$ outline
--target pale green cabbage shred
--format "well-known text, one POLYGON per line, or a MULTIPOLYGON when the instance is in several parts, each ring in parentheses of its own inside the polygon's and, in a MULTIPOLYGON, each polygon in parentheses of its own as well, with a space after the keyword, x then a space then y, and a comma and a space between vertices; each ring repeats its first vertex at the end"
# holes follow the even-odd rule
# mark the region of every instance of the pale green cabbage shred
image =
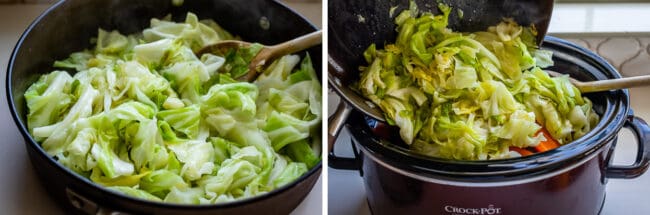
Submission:
MULTIPOLYGON (((234 81, 236 76, 226 72, 242 73, 245 66, 246 53, 231 53, 226 57, 209 54, 197 56, 193 53, 206 45, 235 38, 212 20, 199 20, 195 14, 188 13, 185 22, 178 23, 163 19, 151 19, 151 26, 139 34, 125 36, 116 31, 105 31, 100 29, 93 49, 71 54, 69 58, 55 63, 55 67, 73 70, 73 74, 59 70, 44 75, 26 91, 25 97, 28 108, 28 128, 34 139, 40 142, 46 153, 68 168, 113 191, 154 201, 187 204, 211 204, 236 200, 262 194, 294 181, 320 162, 321 86, 308 54, 302 61, 297 55, 287 55, 275 61, 252 83, 234 81)), ((260 48, 257 44, 247 53, 249 58, 260 48)))
POLYGON ((363 54, 369 66, 361 68, 361 79, 356 86, 362 94, 382 109, 389 124, 399 126, 401 138, 414 150, 425 155, 460 160, 484 160, 510 158, 520 155, 509 151, 510 146, 525 148, 537 145, 544 137, 539 131, 543 125, 560 144, 566 144, 582 136, 592 129, 598 121, 598 116, 592 109, 592 103, 579 92, 569 81, 567 76, 551 77, 541 69, 553 65, 552 52, 538 49, 535 43, 533 29, 520 26, 508 18, 483 32, 465 33, 454 32, 447 27, 450 7, 440 4, 441 15, 434 15, 428 12, 419 14, 413 5, 395 18, 398 34, 395 44, 386 44, 381 51, 373 43, 363 54))

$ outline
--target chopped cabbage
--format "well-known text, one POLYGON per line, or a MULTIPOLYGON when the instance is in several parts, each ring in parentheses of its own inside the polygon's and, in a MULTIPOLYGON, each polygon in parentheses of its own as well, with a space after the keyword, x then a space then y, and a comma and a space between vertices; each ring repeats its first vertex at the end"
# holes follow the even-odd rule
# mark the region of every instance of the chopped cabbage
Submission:
POLYGON ((46 153, 65 166, 96 183, 116 192, 149 200, 187 204, 211 204, 236 200, 262 194, 294 181, 320 162, 321 86, 308 54, 302 61, 295 55, 284 56, 267 67, 254 83, 236 82, 236 78, 248 72, 248 62, 259 51, 260 45, 241 50, 197 56, 193 53, 206 45, 234 37, 212 20, 200 20, 189 12, 184 23, 153 19, 150 27, 141 34, 123 35, 116 31, 99 30, 93 49, 70 54, 70 58, 53 63, 55 68, 75 71, 71 73, 59 70, 41 76, 24 94, 29 112, 27 116, 28 128, 34 139, 40 142, 46 153))
MULTIPOLYGON (((425 12, 420 14, 412 1, 409 9, 403 11, 395 18, 398 34, 394 44, 386 44, 382 50, 374 44, 370 45, 363 55, 369 66, 361 68, 360 80, 356 86, 363 95, 382 109, 388 123, 400 127, 400 137, 414 150, 425 155, 462 160, 482 160, 508 158, 514 153, 508 153, 511 146, 524 148, 536 146, 545 137, 538 131, 544 126, 560 144, 566 144, 588 132, 598 122, 598 117, 592 109, 592 105, 565 77, 551 77, 540 69, 553 65, 552 52, 536 48, 533 29, 520 26, 511 19, 506 19, 502 22, 481 32, 467 33, 454 32, 447 27, 450 8, 440 3, 441 16, 425 12)), ((282 138, 300 138, 283 133, 282 138)), ((292 120, 281 120, 286 124, 291 124, 292 120)), ((278 139, 278 144, 282 144, 282 139, 278 139)), ((287 133, 296 131, 287 129, 287 133)))

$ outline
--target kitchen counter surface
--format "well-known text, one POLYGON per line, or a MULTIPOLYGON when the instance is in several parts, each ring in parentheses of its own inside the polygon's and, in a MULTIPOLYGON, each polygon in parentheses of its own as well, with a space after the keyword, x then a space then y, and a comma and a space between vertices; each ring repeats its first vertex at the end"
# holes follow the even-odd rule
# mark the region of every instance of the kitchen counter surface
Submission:
MULTIPOLYGON (((60 208, 47 196, 43 187, 38 180, 28 158, 24 145, 24 141, 14 123, 7 105, 5 88, 6 70, 8 59, 13 48, 20 36, 28 25, 42 12, 50 6, 43 4, 0 5, 0 76, 2 77, 0 99, 4 104, 0 106, 0 136, 4 139, 0 144, 0 214, 48 214, 53 215, 66 213, 60 208)), ((301 214, 320 214, 322 210, 322 176, 307 197, 292 213, 296 215, 301 214)), ((320 3, 307 3, 289 2, 288 5, 309 19, 317 26, 322 26, 321 10, 320 3)))

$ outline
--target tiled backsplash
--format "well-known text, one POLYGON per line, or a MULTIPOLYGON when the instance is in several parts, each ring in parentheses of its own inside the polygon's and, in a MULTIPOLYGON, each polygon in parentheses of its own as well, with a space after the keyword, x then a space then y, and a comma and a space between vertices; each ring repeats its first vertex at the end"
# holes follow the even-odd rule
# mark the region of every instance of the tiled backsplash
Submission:
POLYGON ((637 36, 627 36, 623 35, 619 36, 585 36, 578 34, 571 36, 563 36, 561 37, 596 52, 611 64, 624 76, 633 76, 650 74, 650 34, 646 35, 641 34, 637 36))

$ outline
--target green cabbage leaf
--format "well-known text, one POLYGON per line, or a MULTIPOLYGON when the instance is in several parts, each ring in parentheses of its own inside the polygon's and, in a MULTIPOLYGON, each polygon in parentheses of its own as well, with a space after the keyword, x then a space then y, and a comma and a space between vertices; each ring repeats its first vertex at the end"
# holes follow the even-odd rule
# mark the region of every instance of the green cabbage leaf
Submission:
POLYGON ((235 37, 212 20, 198 20, 196 15, 189 13, 183 23, 172 22, 170 18, 152 19, 151 25, 140 34, 124 35, 119 32, 99 29, 97 37, 91 40, 91 49, 73 53, 67 58, 53 63, 56 70, 40 76, 27 90, 24 95, 28 110, 27 125, 30 133, 47 154, 69 169, 114 192, 148 200, 184 204, 213 204, 257 196, 294 182, 320 163, 322 109, 320 81, 309 56, 290 55, 279 58, 263 69, 259 78, 252 83, 236 81, 238 77, 248 72, 248 64, 262 46, 257 44, 249 48, 225 53, 208 53, 197 56, 195 52, 207 45, 235 37))
MULTIPOLYGON (((591 102, 586 98, 569 82, 567 77, 550 77, 541 69, 553 65, 552 52, 537 48, 533 29, 519 25, 511 19, 505 19, 500 23, 482 31, 469 33, 455 32, 447 27, 450 8, 442 4, 439 5, 440 15, 419 11, 413 1, 409 9, 403 11, 395 18, 398 34, 395 42, 385 44, 382 48, 372 43, 363 54, 368 66, 361 67, 360 81, 355 85, 358 91, 383 111, 388 124, 397 126, 402 140, 415 151, 426 155, 459 160, 483 160, 508 158, 517 155, 510 152, 509 147, 527 148, 536 146, 545 138, 539 131, 545 127, 560 144, 566 144, 586 134, 598 121, 598 115, 593 111, 591 102)), ((299 139, 299 127, 293 126, 293 130, 287 129, 283 135, 279 135, 275 148, 282 147, 283 140, 299 139)), ((285 118, 280 122, 289 125, 294 121, 285 118)))

